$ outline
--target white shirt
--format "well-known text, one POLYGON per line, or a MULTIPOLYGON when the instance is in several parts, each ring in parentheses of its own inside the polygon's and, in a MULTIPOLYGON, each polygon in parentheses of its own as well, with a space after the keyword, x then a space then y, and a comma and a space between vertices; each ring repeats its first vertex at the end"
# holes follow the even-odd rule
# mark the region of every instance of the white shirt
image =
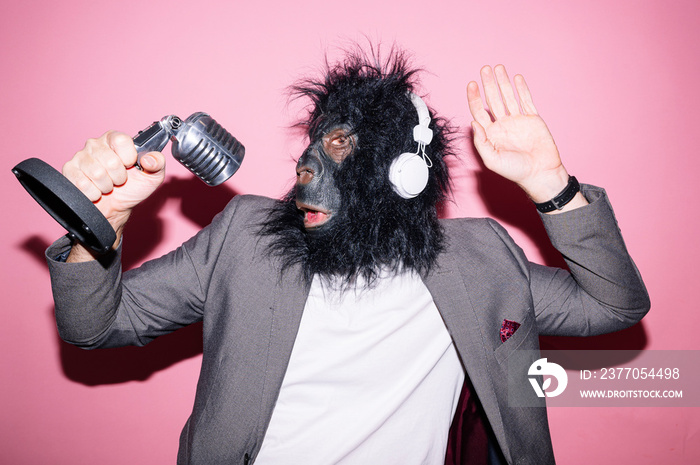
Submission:
POLYGON ((443 321, 425 285, 415 273, 404 273, 397 276, 383 276, 374 288, 340 291, 323 285, 320 279, 314 279, 282 386, 261 450, 255 460, 255 464, 365 464, 369 463, 396 464, 443 464, 449 428, 464 380, 464 371, 443 321))

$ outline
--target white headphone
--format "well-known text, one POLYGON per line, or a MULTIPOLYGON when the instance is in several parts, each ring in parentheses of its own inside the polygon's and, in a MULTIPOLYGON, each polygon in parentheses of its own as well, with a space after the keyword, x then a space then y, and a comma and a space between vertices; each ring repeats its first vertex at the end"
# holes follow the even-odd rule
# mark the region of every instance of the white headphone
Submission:
POLYGON ((428 182, 429 176, 429 168, 432 167, 432 162, 425 152, 425 146, 431 143, 433 136, 433 131, 428 127, 431 120, 427 106, 419 96, 411 92, 409 96, 418 114, 419 124, 413 128, 413 138, 418 144, 418 149, 415 153, 407 152, 400 155, 392 162, 389 172, 389 179, 398 195, 406 199, 414 198, 424 190, 428 182))

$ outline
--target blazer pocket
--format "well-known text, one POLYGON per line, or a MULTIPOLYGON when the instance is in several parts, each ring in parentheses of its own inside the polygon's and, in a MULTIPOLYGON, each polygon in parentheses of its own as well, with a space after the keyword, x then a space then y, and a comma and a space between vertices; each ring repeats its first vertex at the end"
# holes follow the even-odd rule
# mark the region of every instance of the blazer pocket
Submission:
MULTIPOLYGON (((494 351, 494 355, 498 363, 501 364, 507 360, 509 356, 525 342, 532 338, 537 338, 536 333, 533 337, 532 333, 535 327, 535 320, 534 316, 531 312, 527 312, 518 329, 504 342, 500 342, 499 328, 494 329, 497 333, 496 335, 499 339, 498 346, 494 351)), ((526 348, 532 350, 538 347, 530 347, 526 344, 526 348)))

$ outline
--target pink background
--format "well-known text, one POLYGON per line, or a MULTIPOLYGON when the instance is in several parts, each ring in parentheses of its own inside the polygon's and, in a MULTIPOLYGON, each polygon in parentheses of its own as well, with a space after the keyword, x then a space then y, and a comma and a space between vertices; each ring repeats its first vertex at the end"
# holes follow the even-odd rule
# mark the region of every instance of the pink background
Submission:
MULTIPOLYGON (((539 109, 555 136, 568 169, 582 181, 605 186, 615 206, 620 225, 650 291, 654 308, 642 324, 616 335, 584 340, 544 340, 546 348, 700 349, 697 337, 693 337, 700 289, 693 270, 700 259, 698 240, 699 159, 697 147, 700 63, 697 56, 699 7, 696 1, 478 2, 357 1, 340 3, 313 0, 304 2, 138 1, 103 2, 66 0, 59 2, 3 2, 0 8, 0 129, 3 141, 1 258, 2 320, 0 327, 0 462, 16 464, 109 464, 174 463, 179 433, 191 409, 201 354, 198 326, 156 341, 148 347, 85 352, 62 343, 57 337, 43 248, 64 232, 23 190, 9 170, 27 157, 40 157, 59 169, 85 142, 111 128, 133 134, 164 115, 207 111, 245 143, 248 155, 239 173, 223 187, 209 190, 170 158, 166 185, 137 213, 126 237, 127 268, 172 249, 200 228, 235 192, 279 196, 292 184, 294 160, 304 143, 289 127, 300 107, 286 104, 285 86, 319 68, 326 51, 337 56, 337 46, 352 40, 394 42, 415 53, 415 63, 427 69, 421 84, 429 104, 467 131, 469 120, 464 90, 483 64, 505 63, 512 74, 525 74, 539 109)), ((700 462, 700 408, 558 408, 549 410, 555 451, 560 463, 687 464, 700 462)), ((481 172, 467 138, 459 142, 460 160, 454 163, 455 201, 447 208, 446 215, 492 216, 504 224, 534 262, 556 263, 528 202, 503 181, 481 172)))

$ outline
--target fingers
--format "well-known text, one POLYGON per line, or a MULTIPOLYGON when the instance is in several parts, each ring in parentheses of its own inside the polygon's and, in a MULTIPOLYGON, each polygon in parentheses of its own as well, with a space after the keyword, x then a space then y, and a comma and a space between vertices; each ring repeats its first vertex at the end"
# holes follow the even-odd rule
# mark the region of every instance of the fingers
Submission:
POLYGON ((103 135, 108 145, 121 161, 121 165, 125 168, 131 167, 136 163, 137 153, 132 138, 126 134, 114 131, 109 131, 103 135))
MULTIPOLYGON (((510 115, 516 115, 520 114, 533 115, 537 114, 532 98, 524 78, 520 75, 516 75, 514 79, 515 87, 514 91, 504 65, 498 65, 493 69, 489 66, 484 66, 480 72, 487 105, 495 120, 510 115)), ((475 120, 485 127, 492 121, 486 110, 479 93, 478 85, 474 82, 470 82, 467 88, 469 107, 475 120)))
POLYGON ((136 159, 136 152, 132 139, 126 134, 111 131, 96 139, 89 139, 86 143, 84 148, 80 151, 68 162, 63 166, 63 174, 72 182, 92 201, 98 201, 102 195, 111 192, 115 186, 123 185, 127 179, 127 173, 126 168, 132 166, 136 159))
POLYGON ((503 102, 509 115, 513 115, 520 114, 520 108, 505 68, 503 65, 497 65, 494 69, 494 73, 499 87, 503 102))
POLYGON ((161 152, 150 152, 145 154, 141 157, 139 162, 144 172, 151 173, 157 173, 165 168, 165 158, 161 152))
POLYGON ((478 84, 473 81, 468 83, 467 90, 468 105, 473 118, 482 126, 486 126, 491 123, 491 118, 486 110, 480 94, 478 84))
POLYGON ((490 66, 484 66, 480 71, 482 82, 484 89, 484 93, 486 97, 486 101, 491 112, 496 119, 503 117, 507 115, 501 94, 499 90, 499 86, 492 70, 490 66))
POLYGON ((488 161, 493 155, 495 151, 494 148, 488 140, 484 127, 477 121, 473 121, 472 124, 473 138, 473 142, 475 147, 487 166, 489 165, 488 161))
POLYGON ((538 114, 533 102, 531 94, 523 76, 521 75, 516 75, 514 78, 514 83, 520 99, 521 104, 524 114, 529 115, 536 115, 538 114))

